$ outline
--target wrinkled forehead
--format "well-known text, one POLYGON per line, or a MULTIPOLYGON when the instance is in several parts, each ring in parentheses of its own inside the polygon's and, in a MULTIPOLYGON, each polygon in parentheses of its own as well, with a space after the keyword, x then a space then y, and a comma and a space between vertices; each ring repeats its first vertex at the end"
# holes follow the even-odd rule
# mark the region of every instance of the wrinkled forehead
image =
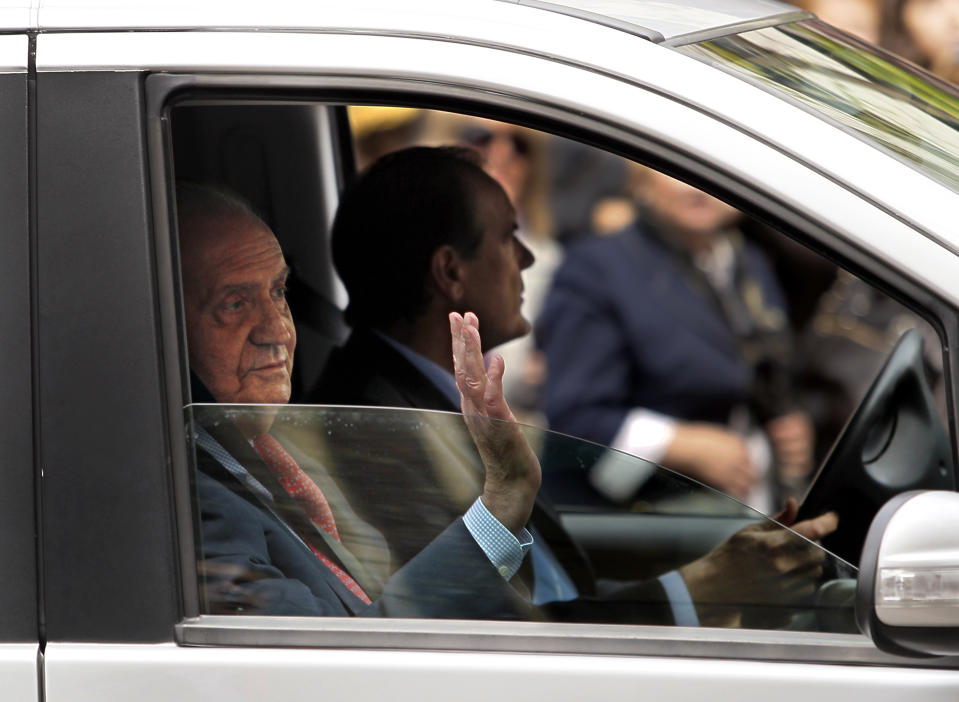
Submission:
POLYGON ((211 215, 197 215, 182 223, 180 229, 180 244, 181 262, 185 286, 194 290, 214 288, 220 284, 251 282, 259 278, 280 275, 286 266, 282 251, 275 237, 268 227, 256 218, 242 215, 215 216, 211 215))

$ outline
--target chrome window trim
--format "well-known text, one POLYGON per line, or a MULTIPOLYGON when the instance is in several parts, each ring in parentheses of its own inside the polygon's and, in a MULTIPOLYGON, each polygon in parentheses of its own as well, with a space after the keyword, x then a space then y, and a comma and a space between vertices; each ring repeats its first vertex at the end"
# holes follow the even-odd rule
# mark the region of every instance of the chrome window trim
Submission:
POLYGON ((665 41, 664 35, 659 31, 637 24, 581 9, 561 5, 541 0, 499 0, 497 1, 521 5, 556 13, 597 24, 629 33, 656 43, 661 43, 665 41))
POLYGON ((754 20, 697 32, 693 32, 673 37, 662 42, 664 46, 675 47, 687 44, 716 39, 727 35, 744 33, 750 31, 810 19, 816 19, 814 14, 804 11, 797 11, 790 13, 785 13, 771 18, 754 20))
POLYGON ((947 669, 959 668, 959 657, 932 659, 907 659, 882 653, 866 637, 856 634, 821 634, 805 632, 717 629, 626 625, 598 625, 539 622, 512 622, 443 620, 283 617, 207 615, 185 620, 176 626, 176 641, 183 646, 220 646, 457 651, 632 656, 725 659, 784 662, 850 664, 947 669))
POLYGON ((689 42, 731 34, 793 21, 799 18, 808 18, 814 16, 809 12, 797 9, 793 11, 782 11, 761 17, 756 17, 700 29, 694 31, 666 36, 663 32, 652 27, 579 8, 560 4, 546 0, 497 0, 497 1, 540 9, 622 31, 658 43, 673 46, 689 42))

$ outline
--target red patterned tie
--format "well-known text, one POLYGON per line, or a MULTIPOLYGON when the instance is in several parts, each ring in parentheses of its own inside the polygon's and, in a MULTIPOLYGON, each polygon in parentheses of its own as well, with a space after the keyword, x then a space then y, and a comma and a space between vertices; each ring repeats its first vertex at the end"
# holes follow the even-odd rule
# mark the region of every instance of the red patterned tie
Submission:
MULTIPOLYGON (((299 503, 312 521, 338 541, 340 540, 334 517, 328 502, 320 488, 316 484, 298 465, 292 457, 272 435, 265 434, 253 440, 253 447, 289 495, 299 503)), ((370 604, 371 600, 353 578, 324 554, 308 543, 314 553, 346 586, 349 590, 366 604, 370 604)))

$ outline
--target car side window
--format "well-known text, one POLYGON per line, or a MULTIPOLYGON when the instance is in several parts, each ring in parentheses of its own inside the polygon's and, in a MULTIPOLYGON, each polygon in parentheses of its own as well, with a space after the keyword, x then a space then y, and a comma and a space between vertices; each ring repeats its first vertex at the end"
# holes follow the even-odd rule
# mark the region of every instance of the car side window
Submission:
POLYGON ((534 549, 509 584, 478 553, 459 550, 457 517, 467 512, 481 490, 483 467, 460 415, 401 409, 286 406, 225 406, 210 404, 189 406, 186 417, 195 448, 201 587, 208 614, 359 615, 511 619, 519 617, 546 621, 766 628, 854 632, 851 603, 856 570, 809 541, 712 490, 645 461, 597 445, 531 427, 522 429, 545 469, 576 470, 597 463, 617 463, 646 472, 642 511, 617 515, 533 515, 534 549), (315 496, 295 491, 267 452, 241 438, 242 428, 264 422, 288 462, 304 472, 296 481, 310 483, 315 496), (317 494, 331 509, 324 517, 314 505, 317 494))
MULTIPOLYGON (((667 175, 596 149, 517 125, 428 110, 368 106, 188 104, 173 110, 173 146, 179 193, 194 190, 192 215, 179 198, 180 242, 193 401, 186 418, 194 452, 199 575, 208 613, 243 613, 500 618, 854 631, 850 611, 860 528, 871 515, 844 507, 872 488, 869 460, 827 460, 833 443, 905 331, 914 327, 908 360, 925 420, 918 435, 857 433, 856 442, 942 446, 941 341, 926 321, 867 283, 729 205, 667 175), (480 314, 480 330, 505 360, 504 391, 543 469, 543 489, 516 558, 507 565, 476 537, 469 514, 483 488, 483 466, 463 424, 444 349, 424 346, 397 321, 415 319, 430 291, 462 283, 464 270, 481 286, 461 299, 480 314), (446 156, 464 161, 492 216, 453 274, 418 270, 405 256, 425 227, 388 214, 382 242, 336 237, 349 218, 372 225, 387 202, 353 195, 358 185, 331 197, 332 184, 351 181, 374 165, 435 158, 426 144, 456 147, 446 156), (202 239, 214 230, 250 235, 197 258, 225 273, 220 285, 190 270, 186 228, 202 239), (828 474, 826 494, 797 508, 819 467, 828 474), (316 405, 384 405, 408 410, 346 410, 316 405), (393 328, 369 316, 399 308, 393 328), (461 607, 486 596, 486 609, 461 607), (210 294, 190 295, 199 279, 210 294), (327 223, 338 210, 331 242, 327 223), (461 582, 458 572, 484 573, 461 582), (840 547, 834 535, 853 533, 840 547)), ((384 179, 390 208, 422 196, 429 167, 384 179)), ((469 196, 427 193, 430 206, 407 209, 454 218, 472 207, 469 196)), ((894 416, 901 394, 884 393, 885 417, 894 416)))

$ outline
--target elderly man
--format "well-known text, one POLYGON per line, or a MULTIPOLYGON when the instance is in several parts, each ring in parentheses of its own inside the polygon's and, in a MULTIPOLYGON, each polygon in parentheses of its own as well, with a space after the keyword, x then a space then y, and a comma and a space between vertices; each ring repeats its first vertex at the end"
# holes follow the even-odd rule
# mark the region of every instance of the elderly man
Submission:
MULTIPOLYGON (((385 583, 359 573, 364 567, 346 551, 335 520, 350 511, 349 505, 326 494, 299 466, 294 454, 270 433, 278 408, 235 408, 219 416, 233 420, 194 427, 199 469, 197 477, 203 556, 200 564, 210 610, 293 615, 359 615, 502 618, 527 616, 526 602, 506 582, 520 565, 530 540, 525 528, 540 481, 540 466, 514 424, 487 420, 512 418, 501 392, 502 367, 483 368, 476 315, 450 315, 449 322, 464 408, 472 415, 468 424, 487 468, 482 496, 417 556, 385 583)), ((288 266, 270 229, 237 197, 208 187, 184 185, 178 192, 178 216, 189 358, 196 398, 224 403, 281 405, 288 402, 296 333, 285 297, 288 266)))
MULTIPOLYGON (((333 227, 333 259, 351 297, 346 317, 355 329, 344 347, 334 352, 310 400, 325 403, 392 406, 453 411, 457 409, 457 385, 463 384, 447 351, 450 342, 447 315, 468 309, 477 310, 483 322, 484 351, 529 332, 530 325, 520 313, 523 286, 520 272, 532 264, 533 256, 515 236, 516 215, 503 189, 483 171, 472 152, 460 149, 416 147, 387 155, 372 166, 343 197, 333 227)), ((741 603, 786 603, 786 585, 793 594, 812 588, 813 574, 822 557, 816 548, 769 524, 748 527, 716 548, 711 554, 655 580, 612 584, 597 579, 584 552, 563 528, 549 503, 541 496, 532 514, 532 574, 527 580, 537 604, 546 605, 550 616, 566 620, 734 625, 741 624, 741 603)), ((410 557, 464 505, 438 491, 437 484, 450 483, 445 465, 425 470, 418 466, 396 464, 376 479, 394 480, 405 487, 409 508, 420 513, 424 528, 419 542, 403 542, 408 531, 373 504, 363 514, 384 532, 402 561, 410 557)), ((794 526, 803 535, 816 540, 836 528, 835 516, 831 514, 794 526)), ((794 501, 780 517, 788 525, 795 517, 794 501)), ((357 465, 354 481, 374 479, 357 465)), ((460 471, 460 480, 469 480, 469 467, 460 471)))

